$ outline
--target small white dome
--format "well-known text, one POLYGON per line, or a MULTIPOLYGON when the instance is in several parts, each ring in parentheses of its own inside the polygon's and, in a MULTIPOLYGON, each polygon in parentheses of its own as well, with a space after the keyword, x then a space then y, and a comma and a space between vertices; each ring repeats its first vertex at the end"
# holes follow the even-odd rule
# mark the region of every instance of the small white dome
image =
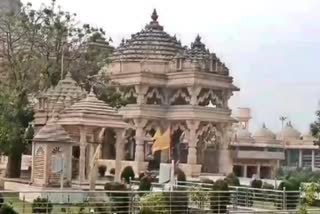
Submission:
POLYGON ((285 128, 281 129, 283 130, 277 134, 277 138, 280 139, 299 139, 301 137, 301 133, 292 126, 291 122, 288 122, 285 128))
POLYGON ((275 140, 275 134, 267 128, 265 124, 263 124, 262 128, 255 132, 254 137, 256 141, 271 141, 275 140))

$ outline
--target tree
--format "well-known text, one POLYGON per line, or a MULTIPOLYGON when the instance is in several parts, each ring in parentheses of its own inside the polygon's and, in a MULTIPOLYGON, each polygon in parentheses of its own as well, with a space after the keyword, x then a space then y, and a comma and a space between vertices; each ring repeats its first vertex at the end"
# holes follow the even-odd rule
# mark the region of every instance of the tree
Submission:
POLYGON ((30 123, 33 119, 33 113, 32 109, 28 104, 28 99, 25 93, 21 93, 13 91, 9 91, 1 90, 0 97, 0 148, 2 152, 8 156, 7 172, 6 173, 7 177, 11 177, 11 178, 20 176, 21 162, 22 153, 25 151, 26 147, 30 142, 33 137, 33 133, 32 129, 28 128, 30 123))
POLYGON ((0 113, 2 120, 0 126, 0 147, 4 153, 9 156, 8 171, 8 177, 19 177, 21 154, 25 149, 26 145, 25 130, 32 119, 32 114, 28 97, 36 95, 39 90, 43 90, 55 85, 67 72, 71 72, 76 81, 87 89, 94 86, 99 98, 105 101, 110 102, 111 106, 119 107, 126 104, 125 100, 110 81, 105 75, 97 75, 103 66, 108 63, 107 59, 113 49, 107 40, 104 29, 94 27, 87 24, 81 25, 75 14, 63 10, 57 5, 55 0, 51 0, 51 4, 47 5, 43 4, 38 10, 34 9, 30 3, 21 7, 20 15, 8 14, 0 17, 0 73, 4 74, 4 78, 0 78, 0 93, 1 105, 6 107, 6 110, 0 113), (18 104, 20 105, 12 105, 12 103, 18 104))
POLYGON ((319 110, 316 112, 317 120, 313 122, 310 126, 310 129, 312 136, 316 138, 315 144, 319 146, 320 146, 320 110, 319 110))

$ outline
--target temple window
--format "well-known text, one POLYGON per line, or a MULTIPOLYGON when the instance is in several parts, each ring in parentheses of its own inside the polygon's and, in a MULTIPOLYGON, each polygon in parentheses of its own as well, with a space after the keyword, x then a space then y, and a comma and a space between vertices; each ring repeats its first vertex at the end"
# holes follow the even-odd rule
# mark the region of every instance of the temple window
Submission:
POLYGON ((165 103, 165 100, 162 90, 158 88, 150 88, 147 93, 146 96, 146 104, 151 104, 160 105, 165 103))

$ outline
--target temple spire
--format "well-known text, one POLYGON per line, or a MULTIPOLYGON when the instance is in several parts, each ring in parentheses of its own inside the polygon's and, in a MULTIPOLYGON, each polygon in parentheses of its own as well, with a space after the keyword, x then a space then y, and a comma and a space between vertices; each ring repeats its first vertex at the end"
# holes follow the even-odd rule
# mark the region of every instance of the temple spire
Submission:
POLYGON ((152 14, 151 17, 154 22, 157 21, 158 17, 158 15, 156 9, 154 9, 152 14))

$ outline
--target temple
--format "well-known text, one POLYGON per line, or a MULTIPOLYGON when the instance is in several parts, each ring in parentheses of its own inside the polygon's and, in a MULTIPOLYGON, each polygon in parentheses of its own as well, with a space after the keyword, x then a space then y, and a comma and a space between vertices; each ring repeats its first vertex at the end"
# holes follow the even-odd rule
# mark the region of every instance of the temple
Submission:
POLYGON ((209 51, 198 34, 190 47, 182 46, 180 41, 174 36, 169 35, 159 23, 157 13, 154 9, 150 23, 141 31, 132 35, 130 39, 123 40, 111 57, 111 63, 104 69, 111 80, 118 83, 119 89, 130 103, 117 111, 98 99, 92 90, 89 94, 74 81, 69 73, 54 88, 50 88, 42 93, 35 108, 35 119, 34 124, 36 132, 33 144, 33 152, 32 183, 47 186, 57 185, 57 171, 48 172, 53 168, 51 159, 58 156, 59 151, 70 163, 64 167, 66 179, 70 184, 71 179, 76 179, 80 182, 84 182, 89 179, 91 162, 100 143, 99 165, 106 165, 108 169, 115 168, 117 177, 120 170, 127 166, 132 166, 136 173, 146 170, 151 159, 155 162, 153 169, 158 169, 161 162, 166 163, 171 159, 175 160, 188 176, 199 176, 201 172, 216 173, 227 173, 232 172, 232 160, 228 146, 230 142, 229 131, 236 120, 231 117, 231 111, 228 106, 228 102, 233 92, 240 90, 232 84, 233 80, 228 69, 215 54, 209 51), (163 132, 169 128, 172 135, 171 149, 151 155, 152 138, 157 130, 163 132))
POLYGON ((304 135, 294 128, 291 122, 289 122, 276 134, 267 128, 265 124, 252 135, 249 130, 251 116, 251 112, 249 108, 238 108, 234 116, 239 121, 233 125, 233 131, 232 140, 230 144, 233 162, 233 172, 240 177, 244 177, 251 178, 255 176, 262 178, 275 178, 277 175, 277 171, 279 168, 286 169, 309 168, 313 171, 320 169, 320 154, 318 146, 314 145, 315 138, 314 138, 308 133, 304 135))

